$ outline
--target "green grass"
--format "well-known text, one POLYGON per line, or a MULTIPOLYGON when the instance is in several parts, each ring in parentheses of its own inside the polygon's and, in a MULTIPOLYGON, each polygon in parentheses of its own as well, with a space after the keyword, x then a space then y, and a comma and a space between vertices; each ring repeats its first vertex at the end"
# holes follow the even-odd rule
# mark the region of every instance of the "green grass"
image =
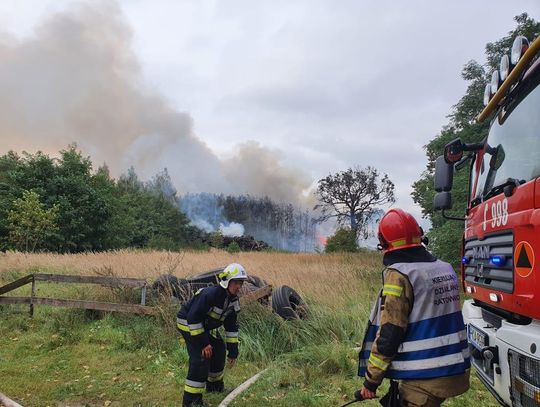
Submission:
MULTIPOLYGON (((180 404, 188 357, 173 328, 174 310, 167 310, 168 318, 138 316, 36 306, 34 318, 28 317, 28 306, 0 306, 0 391, 26 406, 138 406, 176 406, 180 404)), ((349 400, 362 381, 356 377, 357 355, 353 348, 361 341, 365 323, 379 280, 378 271, 369 275, 359 274, 360 295, 345 295, 336 306, 321 305, 310 300, 310 319, 303 321, 284 321, 259 304, 248 306, 241 313, 241 346, 239 364, 226 372, 226 388, 232 389, 262 369, 268 369, 264 375, 235 401, 231 406, 340 406, 349 400)), ((471 390, 467 394, 446 402, 446 406, 497 406, 495 401, 474 377, 471 390)), ((67 298, 104 296, 102 289, 43 284, 39 295, 58 295, 58 291, 67 298)), ((212 406, 219 404, 224 395, 208 395, 204 398, 212 406)), ((3 274, 0 285, 18 276, 3 274)), ((380 405, 376 400, 360 404, 367 407, 380 405)), ((327 286, 329 293, 337 294, 327 286)), ((27 274, 19 271, 18 277, 27 274)), ((379 393, 384 394, 385 386, 379 393)))

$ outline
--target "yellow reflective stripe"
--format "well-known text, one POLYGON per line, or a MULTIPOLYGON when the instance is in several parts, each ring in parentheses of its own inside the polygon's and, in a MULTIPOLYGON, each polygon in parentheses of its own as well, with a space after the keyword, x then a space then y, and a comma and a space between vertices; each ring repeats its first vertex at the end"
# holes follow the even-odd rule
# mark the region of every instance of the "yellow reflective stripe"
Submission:
POLYGON ((208 382, 215 382, 223 380, 224 374, 223 372, 219 373, 221 374, 213 375, 209 373, 208 378, 207 377, 208 382))
POLYGON ((384 371, 388 368, 389 364, 380 359, 372 354, 371 353, 368 361, 370 363, 376 367, 384 371))
POLYGON ((228 343, 239 343, 239 338, 237 337, 227 337, 226 339, 225 337, 225 342, 228 343))
POLYGON ((402 246, 407 244, 406 239, 401 239, 397 240, 390 242, 393 247, 397 247, 402 246))
POLYGON ((200 394, 204 393, 205 389, 204 387, 199 388, 190 386, 186 384, 184 387, 184 390, 189 393, 196 394, 200 394))
POLYGON ((421 243, 421 238, 419 237, 413 237, 412 242, 415 243, 419 243, 417 244, 421 243))
POLYGON ((386 295, 401 296, 401 295, 403 291, 403 287, 396 285, 388 284, 384 284, 383 289, 383 295, 386 295))
POLYGON ((211 317, 215 319, 219 320, 221 319, 221 315, 220 315, 213 311, 209 311, 208 314, 211 317))
POLYGON ((186 332, 190 332, 189 327, 185 325, 178 323, 177 324, 178 329, 179 329, 186 332))
POLYGON ((393 291, 383 290, 383 296, 389 296, 387 295, 399 297, 401 296, 401 293, 397 293, 393 291))
POLYGON ((239 269, 238 268, 234 268, 234 270, 230 271, 224 271, 217 276, 220 278, 224 278, 228 277, 229 278, 233 277, 239 273, 239 269))
POLYGON ((200 334, 204 332, 204 328, 200 328, 200 329, 191 330, 190 332, 192 336, 195 336, 200 334))

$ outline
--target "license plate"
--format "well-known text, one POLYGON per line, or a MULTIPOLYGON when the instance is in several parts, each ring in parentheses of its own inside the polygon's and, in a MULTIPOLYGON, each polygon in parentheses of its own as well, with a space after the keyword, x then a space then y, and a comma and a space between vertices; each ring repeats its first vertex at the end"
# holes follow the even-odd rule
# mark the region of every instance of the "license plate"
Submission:
POLYGON ((488 338, 487 334, 486 334, 475 327, 471 325, 468 325, 468 338, 470 343, 475 347, 480 350, 488 346, 488 338))

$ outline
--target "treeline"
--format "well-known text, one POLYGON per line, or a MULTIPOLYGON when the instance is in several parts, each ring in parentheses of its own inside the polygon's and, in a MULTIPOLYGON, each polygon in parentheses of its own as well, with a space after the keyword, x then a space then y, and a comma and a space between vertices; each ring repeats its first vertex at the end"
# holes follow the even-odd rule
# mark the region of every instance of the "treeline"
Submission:
POLYGON ((225 216, 233 222, 240 223, 244 226, 246 233, 266 242, 275 248, 292 251, 313 251, 316 246, 316 235, 315 220, 308 210, 302 210, 289 203, 275 203, 269 197, 258 198, 245 195, 240 196, 232 196, 220 197, 224 208, 225 216))
POLYGON ((275 249, 294 251, 312 251, 317 248, 316 233, 316 222, 310 211, 298 208, 289 203, 277 203, 266 197, 254 197, 249 195, 229 196, 221 194, 200 193, 184 195, 180 200, 182 209, 196 225, 208 231, 219 231, 221 226, 226 226, 233 222, 243 226, 244 234, 252 236, 267 243, 275 249))
POLYGON ((105 165, 93 171, 91 159, 85 156, 73 145, 60 152, 59 158, 52 158, 40 152, 34 154, 10 152, 0 157, 0 250, 49 251, 65 253, 107 250, 125 248, 144 248, 175 249, 200 245, 202 232, 191 224, 178 207, 175 189, 167 188, 171 183, 166 170, 147 183, 140 182, 133 168, 116 180, 111 177, 105 165))

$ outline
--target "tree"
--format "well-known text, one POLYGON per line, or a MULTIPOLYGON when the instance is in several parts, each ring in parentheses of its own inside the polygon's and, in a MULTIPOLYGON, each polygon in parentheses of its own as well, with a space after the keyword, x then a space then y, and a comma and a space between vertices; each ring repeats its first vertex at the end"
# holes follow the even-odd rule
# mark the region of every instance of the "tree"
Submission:
POLYGON ((358 236, 361 232, 367 238, 367 226, 372 217, 377 213, 377 206, 395 202, 394 193, 394 184, 385 173, 382 177, 375 168, 369 166, 365 169, 357 168, 331 174, 318 181, 316 196, 320 202, 313 209, 320 209, 322 214, 316 221, 322 222, 335 218, 340 225, 350 224, 350 229, 358 236))
POLYGON ((39 200, 39 195, 33 191, 24 191, 22 197, 15 200, 13 204, 13 208, 8 214, 8 218, 9 240, 16 249, 33 252, 40 247, 41 243, 54 232, 58 229, 56 222, 58 217, 58 207, 54 206, 46 210, 39 200))
POLYGON ((358 250, 357 237, 356 233, 351 229, 343 228, 339 228, 335 233, 335 234, 328 238, 325 247, 325 252, 329 253, 334 252, 355 252, 358 250))
MULTIPOLYGON (((489 122, 477 123, 476 118, 483 108, 483 95, 485 86, 491 78, 491 72, 498 68, 501 56, 509 53, 513 41, 517 35, 523 35, 530 40, 535 39, 540 33, 540 24, 524 13, 514 18, 518 26, 506 36, 499 40, 486 45, 486 64, 482 65, 476 61, 469 61, 462 70, 462 78, 469 83, 465 94, 453 108, 449 116, 449 123, 424 147, 428 160, 426 170, 422 173, 421 178, 414 183, 412 195, 414 201, 422 207, 423 216, 432 222, 432 228, 428 234, 430 241, 430 246, 437 256, 458 266, 460 257, 461 238, 463 231, 463 223, 445 220, 441 214, 433 211, 433 198, 435 194, 433 183, 434 168, 436 158, 443 153, 444 145, 458 137, 466 143, 480 142, 487 136, 489 128, 489 122)), ((452 191, 454 206, 453 212, 460 214, 465 213, 468 187, 468 172, 464 169, 454 175, 454 182, 452 191)))
MULTIPOLYGON (((12 152, 0 157, 0 250, 15 249, 26 250, 26 244, 21 243, 20 227, 15 234, 8 220, 9 213, 18 213, 14 203, 23 198, 23 192, 31 190, 39 196, 44 210, 55 207, 57 211, 54 232, 49 231, 46 238, 37 242, 37 248, 46 250, 64 252, 96 251, 132 247, 150 247, 175 250, 193 243, 200 246, 201 234, 197 228, 188 225, 188 220, 178 207, 171 181, 166 172, 160 173, 147 185, 139 181, 133 168, 117 181, 112 179, 106 165, 93 172, 90 157, 84 157, 74 144, 60 152, 60 158, 51 158, 40 152, 34 154, 24 153, 20 156, 12 152)), ((28 251, 33 249, 29 240, 28 251)))

